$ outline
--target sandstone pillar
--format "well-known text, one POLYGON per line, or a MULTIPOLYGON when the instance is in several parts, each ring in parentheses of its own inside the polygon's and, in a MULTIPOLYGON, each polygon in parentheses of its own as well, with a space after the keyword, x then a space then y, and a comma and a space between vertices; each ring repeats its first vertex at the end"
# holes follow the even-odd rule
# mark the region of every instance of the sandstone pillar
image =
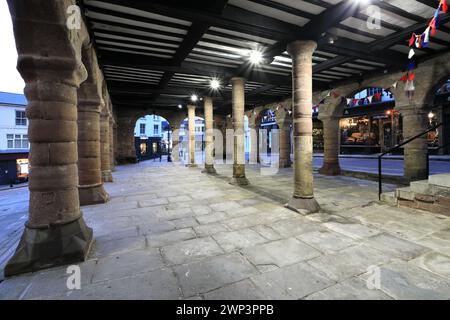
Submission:
POLYGON ((245 101, 245 79, 243 78, 236 77, 231 79, 232 83, 232 115, 234 134, 234 151, 233 178, 229 183, 239 185, 248 185, 249 183, 245 175, 245 138, 244 123, 245 101))
POLYGON ((204 173, 215 174, 217 173, 214 167, 214 139, 213 116, 213 105, 212 98, 208 97, 204 97, 204 105, 205 127, 205 140, 206 144, 205 151, 205 166, 204 173))
POLYGON ((292 162, 291 161, 291 149, 290 136, 291 126, 292 122, 291 119, 286 117, 286 118, 278 120, 277 121, 279 129, 279 168, 287 168, 291 167, 292 162))
POLYGON ((192 105, 187 105, 188 111, 188 140, 189 158, 189 162, 187 166, 190 167, 195 167, 197 166, 195 162, 195 110, 196 106, 192 105))
POLYGON ((100 130, 101 152, 101 162, 102 182, 112 182, 113 180, 111 170, 111 139, 112 137, 110 116, 107 114, 102 114, 100 121, 100 130))
POLYGON ((9 276, 17 274, 84 260, 88 254, 92 241, 92 230, 86 226, 80 210, 78 190, 77 113, 77 88, 87 77, 87 72, 81 61, 81 44, 74 43, 84 38, 80 31, 68 31, 66 27, 66 7, 76 1, 38 1, 16 0, 7 2, 12 16, 16 42, 19 56, 18 69, 25 82, 25 94, 28 101, 27 116, 29 120, 28 136, 31 146, 29 159, 32 167, 29 179, 29 215, 20 241, 14 254, 5 267, 5 275, 9 276), (45 35, 45 41, 40 37, 45 35))
POLYGON ((172 162, 179 162, 180 160, 179 154, 180 150, 179 151, 180 145, 179 136, 180 126, 178 125, 171 125, 172 133, 172 141, 171 156, 172 162))
MULTIPOLYGON (((404 177, 411 181, 423 180, 428 179, 427 170, 427 157, 428 149, 427 136, 423 134, 423 136, 409 143, 404 146, 404 177)), ((427 130, 427 113, 422 109, 412 106, 410 107, 400 107, 399 110, 403 119, 403 139, 404 141, 427 130)))
POLYGON ((341 169, 339 163, 339 152, 340 148, 339 141, 339 124, 340 118, 333 116, 330 116, 321 118, 319 117, 323 124, 324 144, 324 154, 323 165, 321 169, 319 169, 319 173, 325 175, 333 176, 340 175, 341 169))
POLYGON ((110 168, 111 172, 114 172, 115 170, 115 165, 114 146, 114 127, 115 125, 113 115, 112 117, 112 113, 109 118, 109 133, 110 159, 110 168))
POLYGON ((294 41, 288 45, 288 52, 292 58, 293 66, 292 70, 293 82, 293 125, 294 147, 294 193, 292 198, 287 205, 288 208, 303 213, 313 213, 319 211, 320 208, 314 197, 313 184, 313 167, 312 163, 313 159, 312 116, 312 54, 318 45, 313 41, 294 41))
POLYGON ((117 159, 117 164, 123 164, 136 163, 137 159, 135 145, 134 131, 136 120, 134 117, 130 117, 124 116, 125 117, 118 116, 117 121, 117 159))

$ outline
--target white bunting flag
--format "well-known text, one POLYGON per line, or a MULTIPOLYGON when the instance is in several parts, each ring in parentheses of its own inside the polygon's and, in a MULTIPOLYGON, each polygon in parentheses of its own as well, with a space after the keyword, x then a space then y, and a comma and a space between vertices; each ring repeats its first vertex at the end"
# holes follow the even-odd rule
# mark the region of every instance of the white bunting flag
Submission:
POLYGON ((367 99, 368 99, 370 104, 372 103, 373 97, 374 96, 368 96, 367 99))
POLYGON ((392 84, 392 86, 395 90, 397 88, 398 82, 396 82, 392 84))
POLYGON ((352 100, 351 98, 346 98, 347 104, 347 105, 351 105, 350 104, 352 100))
POLYGON ((408 56, 408 59, 411 59, 415 54, 415 53, 414 49, 410 49, 408 56))

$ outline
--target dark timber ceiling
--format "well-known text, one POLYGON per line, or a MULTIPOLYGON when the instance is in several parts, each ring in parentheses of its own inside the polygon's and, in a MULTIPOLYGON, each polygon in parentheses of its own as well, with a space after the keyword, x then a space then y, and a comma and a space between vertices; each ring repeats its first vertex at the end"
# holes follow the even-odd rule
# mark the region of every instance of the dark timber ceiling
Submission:
MULTIPOLYGON (((111 0, 105 1, 85 0, 80 2, 99 56, 99 60, 105 75, 113 103, 124 107, 132 105, 157 108, 176 108, 180 104, 186 104, 191 94, 216 96, 215 106, 219 112, 229 113, 231 101, 231 76, 244 76, 246 80, 246 103, 248 107, 279 100, 291 94, 291 70, 292 62, 286 51, 286 45, 291 41, 299 39, 315 39, 319 44, 313 58, 313 79, 315 89, 327 89, 340 82, 351 80, 357 81, 367 74, 403 68, 407 64, 408 41, 412 32, 422 32, 439 3, 435 0, 231 0, 186 0, 182 1, 164 0, 111 0), (366 23, 368 16, 367 7, 372 4, 381 8, 381 29, 369 29, 366 23), (257 67, 248 63, 248 52, 255 49, 263 52, 265 61, 257 67), (220 78, 222 86, 218 92, 210 93, 209 84, 212 78, 220 78)), ((419 60, 448 49, 450 42, 450 14, 441 17, 441 23, 437 35, 431 39, 429 48, 415 51, 419 60)))

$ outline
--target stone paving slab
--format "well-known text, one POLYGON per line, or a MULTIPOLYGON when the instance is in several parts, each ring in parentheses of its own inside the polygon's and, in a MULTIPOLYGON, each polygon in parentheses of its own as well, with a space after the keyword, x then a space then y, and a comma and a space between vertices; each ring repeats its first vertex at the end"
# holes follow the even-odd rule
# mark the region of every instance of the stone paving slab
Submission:
MULTIPOLYGON (((88 260, 78 265, 82 268, 81 290, 68 290, 66 284, 68 277, 65 266, 10 278, 0 282, 0 299, 278 299, 366 299, 449 298, 448 288, 450 264, 450 218, 413 209, 395 208, 377 203, 377 183, 346 177, 326 177, 315 174, 315 194, 323 209, 319 213, 304 217, 284 207, 293 190, 292 169, 283 169, 273 176, 261 176, 258 166, 248 166, 247 173, 251 186, 244 188, 228 185, 233 166, 217 165, 218 177, 200 174, 200 168, 189 169, 179 165, 149 161, 127 166, 118 166, 114 174, 115 182, 104 184, 112 200, 106 204, 82 207, 86 222, 93 228, 96 241, 88 260), (369 290, 366 283, 369 268, 379 267, 381 274, 381 290, 369 290)), ((0 192, 0 256, 5 262, 14 249, 15 235, 20 235, 26 218, 28 190, 24 188, 20 190, 8 190, 6 196, 0 192)))

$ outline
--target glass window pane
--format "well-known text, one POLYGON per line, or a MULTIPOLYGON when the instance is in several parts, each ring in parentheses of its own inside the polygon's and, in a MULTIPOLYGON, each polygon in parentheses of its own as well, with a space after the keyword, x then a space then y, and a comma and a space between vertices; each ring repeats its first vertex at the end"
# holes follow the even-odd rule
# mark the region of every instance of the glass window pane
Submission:
POLYGON ((7 148, 10 149, 14 148, 13 147, 13 141, 12 140, 8 140, 7 144, 7 148))
POLYGON ((13 134, 7 134, 7 139, 13 139, 13 134))

